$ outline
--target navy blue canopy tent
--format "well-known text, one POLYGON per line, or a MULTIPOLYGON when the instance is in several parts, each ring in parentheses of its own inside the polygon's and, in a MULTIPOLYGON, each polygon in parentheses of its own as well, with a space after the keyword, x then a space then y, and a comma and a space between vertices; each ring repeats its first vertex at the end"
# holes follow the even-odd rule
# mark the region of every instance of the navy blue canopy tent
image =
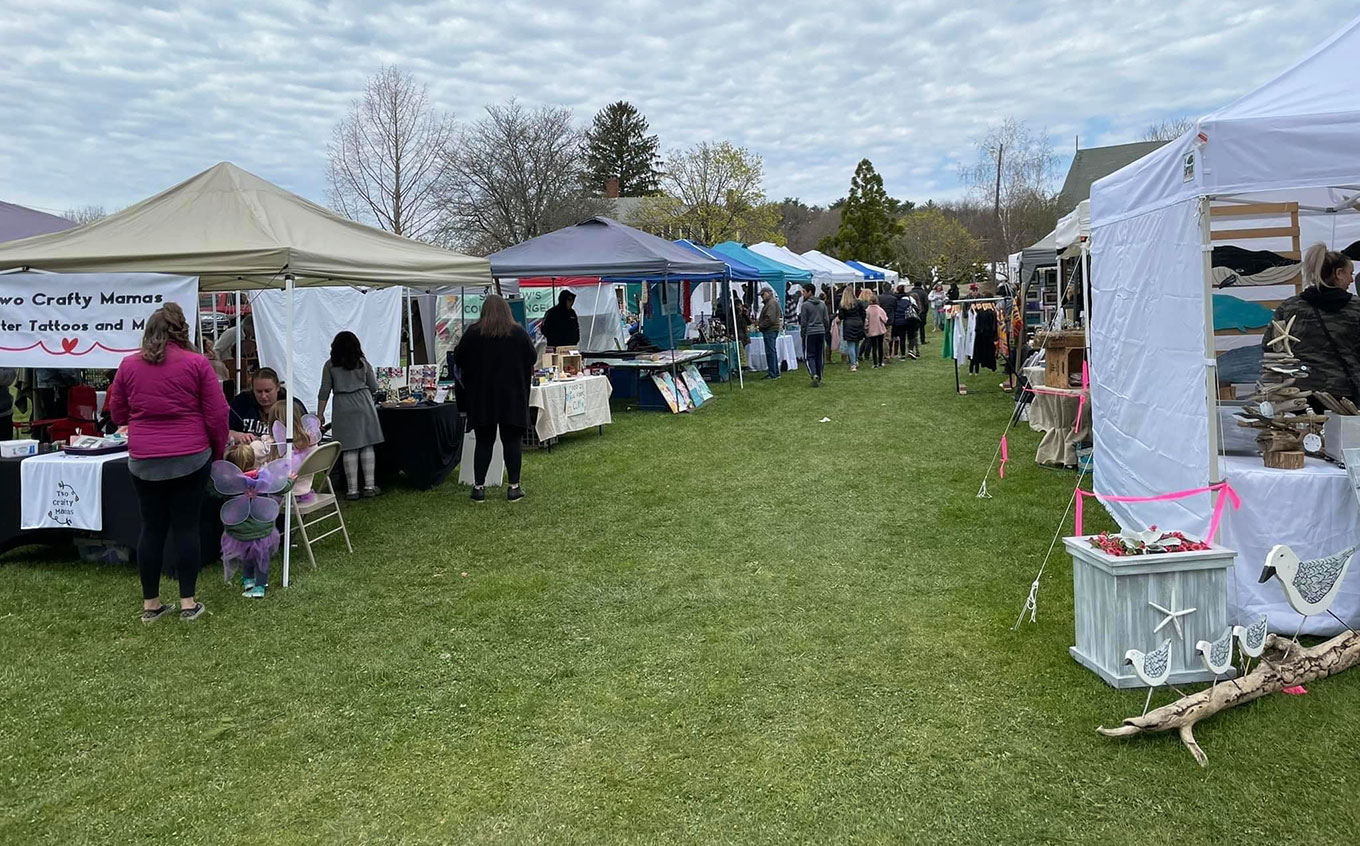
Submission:
POLYGON ((577 224, 534 238, 488 256, 493 276, 499 278, 572 276, 590 276, 612 279, 661 279, 665 278, 704 279, 720 278, 726 275, 727 267, 722 261, 706 257, 666 240, 605 217, 595 217, 577 224))
POLYGON ((66 230, 77 225, 68 219, 6 202, 0 201, 0 243, 66 230))

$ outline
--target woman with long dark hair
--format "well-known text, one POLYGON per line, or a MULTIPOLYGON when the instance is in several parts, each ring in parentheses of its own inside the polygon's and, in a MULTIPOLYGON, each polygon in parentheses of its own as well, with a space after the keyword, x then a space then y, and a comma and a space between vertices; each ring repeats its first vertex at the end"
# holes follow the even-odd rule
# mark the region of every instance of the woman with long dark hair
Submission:
POLYGON ((108 413, 115 424, 128 426, 129 468, 138 498, 142 524, 137 553, 143 596, 142 622, 153 622, 173 609, 160 601, 159 590, 167 543, 180 587, 180 617, 191 621, 204 614, 204 606, 195 599, 196 577, 202 561, 199 522, 207 487, 210 461, 223 456, 228 438, 228 405, 209 360, 192 349, 186 317, 178 304, 169 303, 156 310, 147 320, 140 351, 124 359, 107 394, 108 413))
POLYGON ((528 334, 514 319, 507 303, 502 297, 492 294, 485 297, 479 320, 467 329, 454 352, 455 362, 460 372, 467 406, 468 425, 476 434, 472 499, 476 502, 484 502, 486 476, 490 466, 496 436, 499 431, 510 486, 507 491, 507 500, 516 501, 526 496, 520 484, 521 460, 521 440, 529 424, 529 391, 537 358, 534 345, 528 334))
POLYGON ((377 388, 376 374, 364 356, 359 339, 351 331, 341 331, 333 339, 329 358, 323 367, 318 398, 318 418, 324 426, 327 403, 333 392, 335 397, 332 419, 332 433, 341 445, 348 500, 360 499, 360 467, 363 474, 363 497, 374 497, 380 492, 375 483, 376 461, 373 447, 384 440, 374 401, 377 388))

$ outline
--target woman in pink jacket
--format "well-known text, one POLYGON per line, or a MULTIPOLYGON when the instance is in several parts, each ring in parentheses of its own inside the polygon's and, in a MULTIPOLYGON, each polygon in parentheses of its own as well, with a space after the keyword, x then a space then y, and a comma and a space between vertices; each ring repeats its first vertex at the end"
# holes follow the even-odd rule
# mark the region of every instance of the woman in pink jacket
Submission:
POLYGON ((884 367, 884 340, 888 330, 888 315, 875 299, 870 298, 867 302, 866 333, 872 354, 874 368, 884 367))
POLYGON ((154 312, 147 321, 141 351, 124 359, 108 392, 107 403, 113 423, 128 426, 129 467, 138 496, 142 522, 137 554, 144 599, 143 622, 153 622, 173 609, 158 598, 167 537, 180 588, 180 617, 191 621, 204 614, 204 606, 195 600, 195 586, 201 558, 199 521, 207 489, 210 463, 223 455, 228 437, 228 407, 221 387, 208 360, 193 350, 189 338, 189 325, 181 308, 170 302, 154 312))

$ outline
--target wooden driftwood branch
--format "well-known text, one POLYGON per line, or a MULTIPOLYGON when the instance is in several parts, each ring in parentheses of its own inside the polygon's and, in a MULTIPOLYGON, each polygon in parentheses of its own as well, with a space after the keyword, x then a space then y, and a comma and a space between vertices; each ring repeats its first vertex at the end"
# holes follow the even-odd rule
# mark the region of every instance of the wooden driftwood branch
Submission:
POLYGON ((1108 737, 1128 737, 1141 734, 1177 730, 1181 740, 1201 766, 1207 766, 1208 758, 1194 738, 1193 727, 1200 721, 1228 708, 1250 702, 1280 690, 1331 676, 1360 664, 1360 633, 1348 632, 1308 649, 1292 645, 1292 640, 1269 634, 1260 664, 1246 675, 1234 681, 1220 681, 1217 685, 1154 710, 1143 716, 1126 719, 1116 728, 1097 727, 1097 732, 1108 737), (1283 658, 1288 645, 1288 659, 1283 658))

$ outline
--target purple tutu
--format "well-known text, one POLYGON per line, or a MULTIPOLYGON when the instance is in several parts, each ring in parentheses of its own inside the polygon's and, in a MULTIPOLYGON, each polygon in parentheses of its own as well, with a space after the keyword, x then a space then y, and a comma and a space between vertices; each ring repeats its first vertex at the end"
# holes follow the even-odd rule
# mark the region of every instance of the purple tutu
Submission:
POLYGON ((272 556, 280 546, 280 535, 276 527, 266 537, 253 540, 239 540, 224 532, 221 538, 221 550, 224 572, 224 580, 230 581, 233 575, 244 565, 252 565, 259 581, 266 581, 272 556))

